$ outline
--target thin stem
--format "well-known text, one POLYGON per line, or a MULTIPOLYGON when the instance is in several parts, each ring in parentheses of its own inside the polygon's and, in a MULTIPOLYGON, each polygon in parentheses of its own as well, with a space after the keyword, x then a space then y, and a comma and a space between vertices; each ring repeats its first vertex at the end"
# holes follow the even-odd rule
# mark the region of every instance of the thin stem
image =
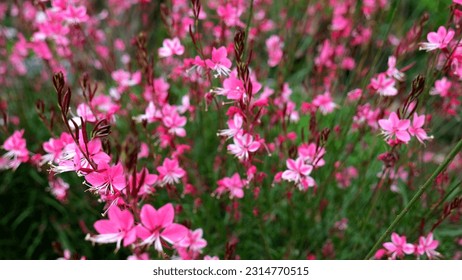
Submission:
POLYGON ((454 158, 462 149, 462 137, 451 151, 442 163, 438 167, 433 173, 427 181, 421 186, 417 192, 402 211, 396 217, 384 233, 380 237, 372 248, 367 255, 365 259, 370 259, 385 239, 386 237, 390 235, 392 231, 396 226, 409 211, 411 208, 433 182, 438 175, 444 170, 445 170, 454 158))
POLYGON ((254 0, 251 0, 250 2, 249 13, 246 24, 245 37, 245 42, 247 46, 247 40, 250 28, 251 22, 253 15, 253 10, 254 0))

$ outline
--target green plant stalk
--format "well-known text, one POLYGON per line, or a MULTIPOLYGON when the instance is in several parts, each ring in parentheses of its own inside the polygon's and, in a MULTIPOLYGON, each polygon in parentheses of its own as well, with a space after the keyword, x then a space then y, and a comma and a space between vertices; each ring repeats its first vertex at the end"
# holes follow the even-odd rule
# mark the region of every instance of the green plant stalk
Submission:
POLYGON ((254 0, 251 0, 250 2, 249 13, 246 24, 245 35, 245 42, 248 47, 248 43, 247 41, 249 32, 252 19, 253 15, 253 10, 254 0))
POLYGON ((441 172, 447 168, 447 167, 458 153, 462 150, 462 138, 461 138, 442 163, 438 167, 433 173, 427 181, 421 186, 417 192, 402 211, 396 217, 384 233, 380 237, 364 259, 369 260, 385 239, 386 237, 390 235, 392 231, 396 226, 409 211, 411 208, 432 183, 435 179, 441 172))

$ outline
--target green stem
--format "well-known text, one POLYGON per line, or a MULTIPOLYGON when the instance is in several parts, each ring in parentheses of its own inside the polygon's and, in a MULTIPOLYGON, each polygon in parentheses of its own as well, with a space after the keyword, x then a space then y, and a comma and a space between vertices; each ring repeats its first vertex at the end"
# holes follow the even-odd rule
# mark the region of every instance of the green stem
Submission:
POLYGON ((385 239, 387 237, 391 234, 392 231, 396 226, 409 211, 411 208, 432 183, 435 179, 441 172, 447 168, 447 167, 458 153, 462 150, 462 137, 451 151, 442 163, 438 167, 433 173, 427 181, 421 186, 417 192, 402 211, 396 217, 384 233, 383 233, 367 255, 365 259, 370 259, 385 239))
POLYGON ((250 2, 249 13, 246 24, 245 37, 245 41, 247 46, 247 40, 251 23, 251 22, 253 15, 253 10, 254 0, 251 0, 250 2))

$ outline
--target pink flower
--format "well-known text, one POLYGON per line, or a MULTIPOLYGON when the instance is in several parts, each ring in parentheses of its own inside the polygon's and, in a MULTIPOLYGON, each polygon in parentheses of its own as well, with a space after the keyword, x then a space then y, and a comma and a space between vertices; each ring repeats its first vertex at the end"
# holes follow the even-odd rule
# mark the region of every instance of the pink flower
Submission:
POLYGON ((241 160, 242 160, 246 161, 249 157, 249 152, 256 152, 259 148, 261 144, 257 141, 254 141, 253 137, 250 134, 241 132, 237 134, 236 134, 233 139, 234 144, 230 144, 227 148, 230 153, 233 154, 241 160))
POLYGON ((286 164, 288 169, 282 173, 282 179, 290 182, 294 182, 298 186, 300 190, 305 190, 315 185, 315 182, 313 178, 309 176, 313 170, 313 166, 305 164, 303 159, 300 157, 295 160, 289 159, 286 162, 286 164))
POLYGON ((318 95, 313 101, 312 104, 318 108, 319 108, 322 114, 325 115, 332 112, 337 106, 333 101, 331 96, 330 93, 331 92, 326 92, 322 95, 318 95))
POLYGON ((151 194, 151 193, 155 192, 154 185, 159 182, 158 181, 158 175, 152 174, 149 173, 148 168, 144 167, 141 172, 137 173, 136 180, 136 186, 132 186, 134 185, 131 179, 129 183, 132 190, 136 187, 139 187, 138 194, 140 196, 147 194, 151 194))
POLYGON ((69 184, 60 178, 54 177, 52 177, 49 183, 49 187, 48 189, 51 193, 57 200, 61 202, 65 202, 66 201, 69 189, 69 184))
POLYGON ((182 46, 180 40, 176 37, 172 39, 164 39, 163 44, 163 45, 158 51, 159 57, 166 58, 164 57, 169 57, 175 55, 182 55, 184 52, 184 46, 182 46))
POLYGON ((155 249, 160 252, 163 252, 162 244, 162 240, 172 244, 178 243, 187 236, 188 230, 186 227, 180 224, 173 223, 174 217, 174 209, 171 203, 165 205, 157 210, 153 206, 146 204, 142 207, 140 216, 142 225, 136 227, 137 236, 144 241, 142 241, 141 245, 154 244, 155 249))
POLYGON ((452 29, 446 30, 445 26, 440 26, 437 31, 438 32, 432 32, 428 33, 427 38, 428 42, 422 43, 420 43, 419 51, 420 50, 426 50, 427 52, 432 51, 436 49, 446 49, 448 45, 454 37, 455 33, 452 29))
POLYGON ((223 75, 228 76, 230 72, 230 68, 232 65, 231 61, 227 58, 227 50, 225 47, 221 47, 217 49, 213 47, 212 52, 211 59, 206 59, 205 62, 206 66, 217 73, 215 77, 223 75))
POLYGON ((244 86, 242 81, 234 76, 232 74, 230 77, 224 80, 222 89, 218 89, 217 94, 221 95, 225 95, 228 99, 233 100, 240 100, 244 96, 245 92, 244 86))
POLYGON ((431 95, 439 95, 442 97, 447 97, 452 86, 452 83, 445 77, 442 78, 442 79, 435 81, 435 86, 430 92, 431 95))
POLYGON ((280 37, 276 35, 273 35, 267 39, 265 43, 268 53, 269 58, 268 59, 268 66, 273 67, 277 66, 280 62, 282 59, 283 55, 282 46, 283 48, 283 43, 280 37))
POLYGON ((187 234, 178 244, 178 246, 183 247, 196 252, 200 252, 203 248, 207 246, 207 242, 206 240, 202 238, 203 232, 204 231, 200 228, 193 231, 189 230, 187 234))
POLYGON ((384 248, 387 250, 387 254, 390 255, 391 259, 402 258, 406 254, 413 254, 414 252, 414 245, 410 244, 411 243, 406 243, 406 237, 404 236, 400 236, 393 232, 391 238, 392 242, 387 242, 383 244, 384 248))
POLYGON ((388 68, 386 72, 387 75, 396 79, 396 80, 403 81, 404 77, 405 77, 404 73, 400 72, 396 67, 396 57, 392 56, 391 55, 388 59, 388 68))
POLYGON ((85 179, 89 185, 91 190, 97 192, 101 192, 104 194, 113 194, 117 191, 123 190, 126 186, 126 182, 123 167, 121 163, 111 167, 105 162, 101 162, 98 166, 98 170, 89 174, 85 176, 85 179))
POLYGON ((226 177, 218 181, 218 187, 216 191, 215 192, 219 195, 220 195, 227 190, 230 194, 230 199, 235 198, 233 197, 239 198, 243 198, 244 194, 243 188, 246 183, 245 181, 241 179, 238 173, 236 173, 231 177, 226 177))
POLYGON ((140 115, 132 118, 137 122, 141 122, 146 119, 147 123, 152 123, 156 121, 156 119, 160 119, 162 118, 162 114, 160 110, 157 109, 152 101, 150 101, 145 111, 145 114, 140 115))
POLYGON ((234 113, 233 119, 228 120, 228 122, 227 123, 229 128, 227 129, 222 130, 217 134, 221 136, 226 136, 227 138, 228 139, 233 137, 237 134, 242 130, 243 121, 243 117, 240 114, 236 113, 235 115, 234 113))
POLYGON ((96 122, 97 120, 90 107, 84 103, 82 103, 78 105, 77 110, 77 114, 78 116, 83 118, 84 121, 89 122, 96 122))
POLYGON ((117 243, 116 248, 118 250, 123 239, 123 245, 124 247, 128 246, 136 241, 136 229, 134 226, 134 220, 133 216, 130 211, 126 210, 121 210, 116 206, 112 206, 108 211, 108 215, 109 219, 99 220, 95 222, 94 227, 99 234, 94 236, 88 235, 85 239, 93 242, 105 244, 106 243, 117 243))
POLYGON ((426 254, 429 259, 432 259, 440 257, 442 255, 438 252, 434 250, 439 246, 439 241, 433 239, 433 233, 431 232, 426 236, 428 237, 421 236, 419 239, 419 243, 416 247, 415 253, 419 255, 419 256, 422 255, 426 254))
POLYGON ((220 5, 217 9, 217 13, 220 18, 224 21, 227 26, 241 26, 241 28, 244 24, 240 21, 240 17, 244 11, 244 6, 242 5, 238 5, 238 7, 234 7, 231 3, 227 3, 227 4, 222 6, 220 5))
POLYGON ((42 154, 40 165, 51 162, 57 162, 57 161, 60 157, 63 150, 65 146, 71 143, 73 143, 73 141, 71 137, 68 133, 63 133, 60 138, 56 139, 52 138, 48 141, 43 143, 42 147, 47 154, 43 155, 42 154), (70 139, 70 141, 66 142, 62 140, 63 136, 63 135, 67 135, 70 139))
POLYGON ((306 163, 316 168, 325 165, 325 161, 324 161, 323 157, 326 152, 324 148, 318 148, 315 143, 311 143, 309 144, 303 144, 298 147, 298 154, 301 159, 306 163))
POLYGON ((391 78, 387 78, 386 74, 382 73, 381 73, 376 77, 378 78, 372 78, 371 80, 370 87, 378 93, 383 96, 394 96, 397 94, 397 90, 395 87, 395 80, 391 78))
POLYGON ((419 142, 423 143, 423 141, 428 139, 430 138, 422 127, 423 127, 425 120, 425 115, 420 116, 416 113, 414 113, 412 123, 408 129, 408 131, 411 136, 415 136, 418 140, 419 142))
POLYGON ((117 89, 121 92, 122 92, 128 87, 134 86, 140 83, 141 81, 141 73, 142 72, 138 71, 132 74, 129 72, 119 69, 119 70, 112 72, 111 76, 113 80, 115 80, 118 84, 119 88, 117 89))
POLYGON ((400 120, 395 112, 392 112, 389 117, 389 119, 382 119, 378 121, 379 125, 382 129, 385 136, 387 140, 394 137, 402 142, 407 143, 410 141, 410 136, 407 130, 410 125, 410 120, 400 120))
POLYGON ((64 18, 64 20, 68 22, 74 24, 79 23, 83 23, 87 21, 88 21, 89 17, 87 14, 87 10, 84 6, 74 7, 73 5, 69 5, 63 14, 64 18))
POLYGON ((185 126, 186 122, 187 122, 186 117, 183 117, 178 114, 176 107, 172 106, 165 106, 162 110, 163 116, 162 120, 164 125, 169 129, 169 133, 177 135, 177 136, 182 137, 186 136, 186 132, 183 126, 185 126))
POLYGON ((162 181, 162 185, 179 183, 179 179, 186 175, 186 174, 185 170, 180 167, 178 162, 177 159, 171 159, 165 158, 164 162, 163 162, 162 166, 157 167, 157 169, 160 175, 160 180, 162 181))
POLYGON ((1 147, 8 152, 2 156, 4 163, 0 164, 0 169, 11 169, 16 170, 20 164, 29 161, 29 153, 26 146, 26 141, 23 137, 24 133, 24 129, 19 131, 15 131, 10 137, 8 137, 5 141, 1 147))
POLYGON ((352 101, 356 101, 360 99, 363 93, 362 89, 355 89, 347 93, 348 100, 354 102, 352 101))

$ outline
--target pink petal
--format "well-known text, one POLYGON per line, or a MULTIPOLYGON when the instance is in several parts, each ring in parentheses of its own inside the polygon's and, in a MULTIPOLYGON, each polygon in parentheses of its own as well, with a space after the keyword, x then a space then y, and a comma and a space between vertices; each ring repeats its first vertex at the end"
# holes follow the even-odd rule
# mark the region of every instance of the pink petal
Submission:
POLYGON ((397 125, 398 130, 407 130, 405 129, 409 128, 410 124, 410 120, 400 120, 397 125))
POLYGON ((165 205, 157 210, 157 214, 159 221, 158 219, 158 224, 162 226, 163 227, 167 227, 173 223, 174 215, 174 211, 173 207, 171 203, 169 203, 165 205))
POLYGON ((391 238, 392 242, 395 244, 401 244, 402 242, 401 238, 398 234, 394 233, 392 233, 391 238))
POLYGON ((385 248, 390 252, 394 252, 396 250, 396 246, 391 242, 387 242, 383 244, 384 248, 385 248))
POLYGON ((166 229, 162 231, 161 236, 164 239, 168 242, 173 244, 178 242, 184 238, 188 233, 188 229, 184 226, 179 224, 171 224, 171 225, 166 228, 166 229))
POLYGON ((290 159, 288 159, 287 161, 286 159, 286 164, 289 169, 294 171, 298 169, 297 166, 296 162, 294 160, 290 159))
POLYGON ((439 43, 439 39, 440 39, 439 35, 435 32, 430 32, 429 34, 428 32, 427 38, 428 42, 433 43, 439 43))
POLYGON ((419 116, 416 114, 414 114, 413 122, 412 123, 414 128, 421 128, 424 124, 425 120, 425 116, 424 115, 420 116, 419 116))
POLYGON ((407 243, 409 244, 405 244, 403 247, 403 249, 404 253, 409 254, 413 254, 415 249, 414 245, 407 243))
POLYGON ((392 131, 392 126, 390 121, 385 119, 382 119, 378 121, 379 125, 383 130, 388 131, 392 131))
POLYGON ((85 176, 85 180, 90 184, 93 186, 97 187, 102 185, 106 183, 107 182, 105 176, 102 174, 98 172, 93 172, 85 176))
POLYGON ((134 228, 137 237, 143 240, 145 240, 151 236, 152 234, 152 232, 144 227, 140 225, 139 225, 134 228))
POLYGON ((112 183, 113 187, 120 191, 124 189, 126 187, 126 183, 125 178, 124 176, 118 176, 112 179, 112 183))
POLYGON ((113 233, 117 233, 119 229, 117 225, 113 222, 109 220, 99 220, 94 223, 94 227, 98 233, 102 234, 113 233))
POLYGON ((410 137, 409 133, 405 131, 400 131, 396 132, 396 138, 401 141, 405 143, 409 142, 411 138, 410 137))
POLYGON ((248 146, 248 150, 251 152, 254 152, 258 150, 260 146, 260 143, 258 142, 254 142, 248 146))
POLYGON ((127 232, 125 236, 123 241, 123 245, 124 247, 128 246, 136 241, 137 233, 137 232, 136 228, 132 228, 129 232, 127 232))
POLYGON ((298 179, 298 173, 290 170, 287 170, 282 173, 282 179, 289 181, 294 181, 298 179))
POLYGON ((148 204, 146 204, 142 207, 141 211, 140 216, 142 224, 149 230, 153 230, 160 225, 158 217, 158 213, 154 207, 148 204))

